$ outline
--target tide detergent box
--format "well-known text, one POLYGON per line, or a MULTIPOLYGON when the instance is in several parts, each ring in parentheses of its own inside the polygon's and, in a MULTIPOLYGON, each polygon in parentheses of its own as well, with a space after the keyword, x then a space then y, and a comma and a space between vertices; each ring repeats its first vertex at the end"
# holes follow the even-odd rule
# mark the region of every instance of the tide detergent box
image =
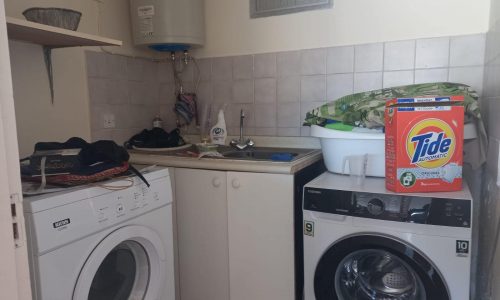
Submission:
POLYGON ((403 193, 450 191, 462 190, 463 140, 464 106, 462 96, 453 96, 451 97, 404 98, 393 99, 386 102, 385 112, 386 188, 391 191, 403 193))

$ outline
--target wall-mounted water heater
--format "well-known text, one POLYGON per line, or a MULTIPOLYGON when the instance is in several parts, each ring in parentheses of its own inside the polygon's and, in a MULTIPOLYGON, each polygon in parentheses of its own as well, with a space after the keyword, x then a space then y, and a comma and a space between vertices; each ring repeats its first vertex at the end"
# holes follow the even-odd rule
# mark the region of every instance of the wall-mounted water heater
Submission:
POLYGON ((194 47, 202 47, 205 41, 204 20, 204 7, 203 0, 130 0, 130 7, 134 45, 146 46, 159 51, 182 51, 194 47))

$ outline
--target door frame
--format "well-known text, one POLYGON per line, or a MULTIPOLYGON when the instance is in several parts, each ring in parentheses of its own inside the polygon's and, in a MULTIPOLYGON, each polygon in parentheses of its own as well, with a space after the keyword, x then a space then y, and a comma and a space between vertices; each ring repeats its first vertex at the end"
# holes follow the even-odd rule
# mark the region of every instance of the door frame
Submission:
POLYGON ((0 241, 0 276, 0 299, 25 300, 32 299, 31 292, 27 247, 22 204, 22 192, 20 178, 19 157, 12 82, 9 49, 9 43, 7 33, 4 0, 0 0, 0 241), (17 228, 17 235, 15 238, 13 233, 14 223, 17 228))

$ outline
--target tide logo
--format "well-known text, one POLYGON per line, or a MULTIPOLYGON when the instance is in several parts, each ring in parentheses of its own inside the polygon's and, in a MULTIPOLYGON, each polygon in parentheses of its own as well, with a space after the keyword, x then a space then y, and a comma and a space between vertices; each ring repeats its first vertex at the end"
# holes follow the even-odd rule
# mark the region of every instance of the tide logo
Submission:
POLYGON ((410 159, 411 163, 427 169, 436 168, 440 167, 448 163, 452 157, 455 151, 456 141, 453 129, 445 122, 439 119, 430 118, 419 122, 408 132, 406 144, 407 152, 410 159))

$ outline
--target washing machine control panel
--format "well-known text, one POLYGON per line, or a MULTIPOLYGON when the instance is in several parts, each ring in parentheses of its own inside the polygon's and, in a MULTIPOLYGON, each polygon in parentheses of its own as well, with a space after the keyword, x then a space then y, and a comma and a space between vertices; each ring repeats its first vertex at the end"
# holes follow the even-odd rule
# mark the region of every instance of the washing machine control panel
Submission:
POLYGON ((470 227, 471 219, 471 200, 425 197, 409 196, 394 194, 381 194, 325 189, 306 187, 304 191, 304 209, 314 211, 358 217, 403 222, 436 225, 458 227, 470 227))

